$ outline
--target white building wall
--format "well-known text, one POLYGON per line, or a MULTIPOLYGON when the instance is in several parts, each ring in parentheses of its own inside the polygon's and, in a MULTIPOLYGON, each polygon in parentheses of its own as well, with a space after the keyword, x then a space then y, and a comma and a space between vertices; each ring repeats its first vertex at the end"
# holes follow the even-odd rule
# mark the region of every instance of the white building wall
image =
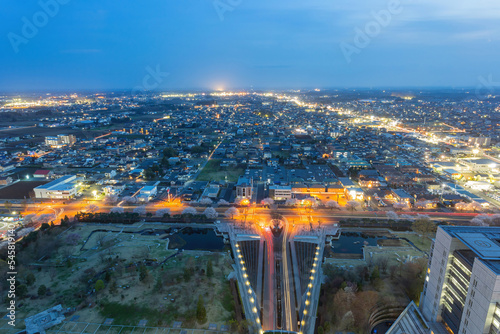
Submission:
POLYGON ((448 233, 438 228, 434 244, 430 268, 429 278, 424 289, 424 293, 421 305, 421 311, 425 318, 432 322, 437 321, 441 321, 442 304, 441 301, 444 283, 446 280, 447 271, 449 266, 450 253, 452 255, 456 249, 468 249, 465 245, 457 239, 452 238, 448 233))

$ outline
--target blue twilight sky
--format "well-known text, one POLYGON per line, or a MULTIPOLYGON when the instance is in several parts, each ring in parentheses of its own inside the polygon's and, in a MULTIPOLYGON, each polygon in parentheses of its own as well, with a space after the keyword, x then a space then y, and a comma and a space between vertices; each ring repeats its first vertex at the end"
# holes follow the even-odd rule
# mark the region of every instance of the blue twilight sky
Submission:
POLYGON ((500 1, 494 0, 241 0, 0 0, 0 91, 102 89, 130 89, 144 86, 144 79, 153 68, 170 74, 146 79, 146 87, 165 89, 213 88, 301 88, 332 87, 477 86, 480 77, 492 76, 495 82, 500 81, 500 1), (382 11, 385 22, 378 23, 372 13, 382 11), (27 26, 38 23, 38 31, 29 31, 27 26), (368 30, 371 36, 360 37, 359 31, 368 30), (56 1, 60 1, 59 9, 52 6, 56 1))

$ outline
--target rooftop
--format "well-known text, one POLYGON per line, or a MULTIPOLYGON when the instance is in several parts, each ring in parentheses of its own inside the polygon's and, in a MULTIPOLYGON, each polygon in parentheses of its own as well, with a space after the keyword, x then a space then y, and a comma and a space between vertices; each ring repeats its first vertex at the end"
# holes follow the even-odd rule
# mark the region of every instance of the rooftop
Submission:
POLYGON ((469 226, 465 227, 457 226, 441 226, 439 227, 453 237, 457 238, 471 249, 476 255, 478 257, 483 260, 500 260, 500 227, 477 227, 469 226))

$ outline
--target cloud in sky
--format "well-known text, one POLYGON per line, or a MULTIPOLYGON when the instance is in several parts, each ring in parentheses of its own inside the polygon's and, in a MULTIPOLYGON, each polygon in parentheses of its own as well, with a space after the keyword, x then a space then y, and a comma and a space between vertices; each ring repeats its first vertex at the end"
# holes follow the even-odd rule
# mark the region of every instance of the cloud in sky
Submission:
POLYGON ((138 86, 145 74, 145 68, 159 66, 171 74, 160 86, 165 89, 211 88, 215 85, 274 88, 317 87, 443 85, 456 86, 475 86, 478 75, 500 77, 500 70, 496 64, 500 50, 500 2, 491 0, 467 1, 399 0, 400 13, 391 16, 390 23, 382 28, 359 53, 353 54, 351 63, 347 62, 339 46, 341 42, 353 44, 357 28, 362 29, 374 19, 372 13, 387 9, 394 0, 344 0, 340 1, 322 0, 299 1, 295 0, 246 0, 224 12, 222 21, 211 1, 184 0, 180 1, 150 0, 143 2, 119 0, 73 0, 59 8, 58 12, 25 43, 19 45, 19 52, 14 52, 8 37, 10 32, 22 36, 24 17, 31 22, 34 15, 42 10, 38 2, 10 2, 0 14, 0 63, 0 90, 49 89, 65 88, 70 89, 126 89, 138 86))

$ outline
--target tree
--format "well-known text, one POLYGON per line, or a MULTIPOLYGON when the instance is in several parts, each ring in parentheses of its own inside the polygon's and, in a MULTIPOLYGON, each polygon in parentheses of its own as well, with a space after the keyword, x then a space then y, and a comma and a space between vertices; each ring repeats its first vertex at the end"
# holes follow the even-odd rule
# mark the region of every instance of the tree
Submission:
POLYGON ((115 294, 117 291, 117 285, 116 281, 113 281, 110 286, 109 291, 111 294, 115 294))
POLYGON ((192 267, 184 267, 183 272, 183 278, 185 282, 189 282, 190 281, 192 276, 194 272, 194 271, 192 267))
POLYGON ((291 199, 287 199, 285 203, 286 206, 295 206, 299 204, 299 200, 294 198, 289 198, 291 199))
POLYGON ((146 213, 146 206, 144 205, 140 206, 139 206, 135 208, 134 208, 133 212, 138 214, 141 215, 145 215, 146 213))
POLYGON ((66 214, 61 220, 61 226, 68 226, 70 222, 70 220, 68 216, 66 214))
POLYGON ((274 200, 271 198, 266 198, 262 200, 261 203, 262 204, 266 206, 270 206, 274 204, 274 200))
POLYGON ((227 200, 221 199, 218 201, 218 206, 225 206, 229 205, 229 202, 225 201, 227 200))
POLYGON ((209 259, 207 263, 207 269, 206 273, 209 278, 213 276, 213 268, 212 261, 209 259))
POLYGON ((144 281, 148 276, 149 273, 146 267, 147 266, 141 265, 139 269, 139 279, 140 281, 144 281))
POLYGON ((425 216, 420 216, 412 225, 412 230, 422 235, 427 237, 429 234, 434 233, 436 232, 437 228, 436 224, 435 224, 431 221, 429 217, 425 216))
POLYGON ((198 300, 196 314, 197 320, 199 324, 202 324, 206 322, 207 320, 206 316, 207 316, 206 310, 204 304, 203 297, 200 295, 198 300))
POLYGON ((12 203, 8 201, 5 201, 4 204, 4 206, 10 213, 12 208, 12 203))
POLYGON ((370 278, 370 281, 373 282, 377 279, 381 278, 380 277, 379 267, 375 266, 372 271, 370 278))
POLYGON ((387 272, 388 262, 389 264, 389 258, 385 256, 382 256, 377 259, 376 264, 381 270, 384 274, 387 272))
POLYGON ((218 214, 218 212, 212 207, 208 207, 204 210, 203 214, 209 219, 213 219, 217 218, 218 214))
POLYGON ((154 287, 154 291, 159 292, 161 292, 163 288, 163 281, 159 274, 158 276, 154 287))
POLYGON ((193 207, 188 207, 190 206, 186 207, 182 212, 182 215, 195 215, 197 214, 197 210, 193 207))
POLYGON ((235 215, 236 216, 240 214, 239 210, 235 207, 230 207, 229 209, 225 211, 225 216, 227 217, 231 217, 229 218, 233 219, 235 215))
POLYGON ((352 211, 356 210, 356 208, 360 206, 360 203, 356 201, 352 200, 350 201, 348 201, 345 206, 346 208, 351 210, 352 211))
POLYGON ((392 220, 398 221, 399 219, 399 218, 398 214, 393 211, 387 211, 386 214, 387 217, 392 220))
POLYGON ((473 202, 469 204, 469 210, 470 210, 474 212, 480 211, 482 210, 482 206, 478 203, 477 202, 473 202))
POLYGON ((39 224, 48 223, 52 221, 56 218, 56 215, 54 214, 43 214, 37 217, 36 216, 35 222, 39 224))
POLYGON ((114 204, 118 202, 118 196, 114 195, 106 195, 104 199, 104 203, 108 205, 114 204))
POLYGON ((202 199, 198 202, 202 205, 212 205, 213 203, 213 201, 209 198, 204 198, 202 199))
POLYGON ((37 215, 35 214, 29 214, 25 216, 24 215, 23 221, 23 225, 25 226, 29 226, 30 224, 35 222, 36 220, 37 215))
POLYGON ((168 208, 161 208, 163 209, 158 209, 155 214, 156 217, 164 217, 166 215, 170 216, 170 209, 168 208))
POLYGON ((47 291, 47 289, 45 285, 40 285, 38 289, 38 296, 40 296, 41 297, 46 295, 47 291))
POLYGON ((478 215, 471 220, 471 224, 478 226, 490 226, 490 224, 491 220, 490 220, 489 216, 485 215, 478 215))
POLYGON ((128 204, 133 204, 137 203, 137 198, 135 197, 129 196, 127 196, 123 198, 123 201, 127 203, 128 204))
POLYGON ((24 284, 20 284, 22 285, 17 286, 16 291, 16 295, 21 299, 25 297, 28 291, 28 287, 24 284))
POLYGON ((99 210, 99 206, 98 206, 94 204, 91 204, 87 206, 86 209, 87 212, 94 213, 98 211, 99 210))
POLYGON ((21 208, 23 212, 27 210, 28 206, 28 203, 26 199, 23 199, 21 202, 21 208))
POLYGON ((330 333, 329 332, 331 328, 331 325, 329 321, 325 321, 323 325, 324 330, 326 333, 330 333))
POLYGON ((333 200, 328 200, 330 201, 327 201, 325 205, 327 206, 325 207, 332 209, 332 210, 335 209, 339 209, 341 208, 339 204, 337 204, 339 203, 333 200))
POLYGON ((178 152, 174 149, 169 147, 163 150, 163 156, 168 159, 169 158, 178 156, 178 152))
POLYGON ((76 245, 80 242, 81 238, 81 236, 80 235, 76 233, 71 233, 73 234, 69 234, 66 238, 66 243, 69 245, 75 246, 76 245))
POLYGON ((114 207, 110 209, 110 213, 117 213, 119 214, 124 213, 124 208, 122 207, 117 207, 119 206, 115 207, 114 207))
POLYGON ((95 284, 94 288, 97 293, 103 289, 104 289, 105 286, 103 281, 101 280, 97 280, 95 284))
POLYGON ((26 277, 26 282, 27 286, 30 286, 34 284, 36 280, 36 278, 34 274, 30 272, 26 277))

